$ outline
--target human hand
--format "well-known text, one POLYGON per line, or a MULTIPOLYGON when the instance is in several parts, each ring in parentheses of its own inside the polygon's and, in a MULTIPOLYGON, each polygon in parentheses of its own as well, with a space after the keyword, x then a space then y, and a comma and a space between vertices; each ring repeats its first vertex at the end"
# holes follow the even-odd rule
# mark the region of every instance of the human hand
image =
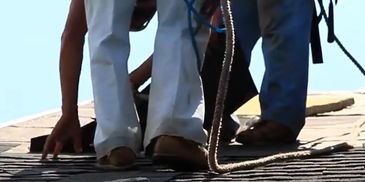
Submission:
POLYGON ((42 155, 41 159, 46 159, 49 152, 53 149, 53 158, 57 158, 58 154, 61 152, 66 141, 71 138, 72 139, 75 152, 79 153, 82 152, 81 130, 80 124, 77 114, 76 116, 72 116, 70 117, 62 115, 53 129, 51 133, 47 138, 45 143, 43 147, 42 155))

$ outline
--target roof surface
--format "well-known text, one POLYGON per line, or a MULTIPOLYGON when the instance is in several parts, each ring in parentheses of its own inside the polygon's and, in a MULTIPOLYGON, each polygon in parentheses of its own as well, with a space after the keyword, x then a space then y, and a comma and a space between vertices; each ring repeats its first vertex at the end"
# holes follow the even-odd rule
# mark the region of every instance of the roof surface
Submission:
MULTIPOLYGON (((339 152, 302 159, 294 159, 277 162, 248 170, 242 170, 220 175, 213 174, 206 171, 192 172, 180 172, 160 166, 153 165, 149 159, 139 156, 136 168, 128 171, 104 171, 95 167, 95 158, 94 154, 70 155, 62 154, 58 160, 40 161, 40 154, 28 154, 30 138, 49 133, 60 115, 60 112, 50 113, 2 128, 0 128, 0 181, 86 181, 90 182, 95 181, 365 181, 365 150, 363 146, 365 138, 365 92, 349 92, 347 93, 320 93, 309 95, 317 97, 310 106, 316 106, 322 109, 332 104, 353 98, 354 104, 343 109, 332 112, 319 112, 315 115, 308 116, 306 124, 299 136, 299 143, 295 145, 289 145, 257 147, 249 147, 238 144, 222 145, 219 151, 219 160, 224 163, 252 159, 276 153, 306 149, 321 148, 343 142, 347 142, 355 147, 351 150, 339 152), (323 102, 329 95, 331 99, 323 102)), ((80 118, 83 125, 90 122, 94 116, 92 103, 80 106, 80 118)), ((240 113, 239 117, 244 128, 253 116, 240 113)))

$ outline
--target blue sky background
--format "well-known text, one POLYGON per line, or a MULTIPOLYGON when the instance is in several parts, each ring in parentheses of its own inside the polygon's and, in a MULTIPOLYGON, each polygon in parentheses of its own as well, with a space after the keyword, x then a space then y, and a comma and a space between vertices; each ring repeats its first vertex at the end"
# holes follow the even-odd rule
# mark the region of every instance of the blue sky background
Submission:
MULTIPOLYGON (((0 33, 0 122, 11 120, 60 107, 61 103, 58 68, 60 42, 60 38, 68 11, 69 0, 60 1, 38 0, 30 1, 22 0, 0 1, 0 20, 1 24, 0 33)), ((351 91, 365 88, 365 78, 339 49, 337 45, 325 43, 327 30, 322 22, 321 29, 322 42, 325 63, 321 65, 310 65, 310 72, 309 91, 351 91)), ((365 63, 364 45, 365 41, 365 23, 362 19, 365 5, 365 1, 359 0, 340 1, 335 10, 335 32, 342 42, 359 61, 364 67, 365 63)), ((131 34, 132 47, 129 67, 131 71, 153 52, 154 33, 156 29, 156 20, 154 20, 145 32, 131 34)), ((88 50, 86 45, 85 55, 81 78, 79 100, 80 102, 92 99, 91 83, 90 78, 88 50)), ((255 82, 260 85, 263 72, 263 61, 259 43, 253 54, 251 69, 255 82)))

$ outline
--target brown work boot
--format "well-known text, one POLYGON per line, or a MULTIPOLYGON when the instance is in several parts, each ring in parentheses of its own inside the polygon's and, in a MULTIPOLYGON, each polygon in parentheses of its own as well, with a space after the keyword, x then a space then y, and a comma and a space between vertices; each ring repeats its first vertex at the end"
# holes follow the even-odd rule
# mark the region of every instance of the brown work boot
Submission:
POLYGON ((136 160, 136 156, 135 154, 130 148, 126 147, 120 147, 113 149, 108 156, 105 156, 99 159, 98 162, 98 167, 105 169, 123 170, 131 168, 134 166, 136 160))
POLYGON ((157 138, 156 142, 154 146, 153 157, 153 162, 156 164, 161 164, 166 165, 176 170, 190 171, 195 170, 205 170, 209 169, 208 162, 208 153, 206 149, 200 144, 190 140, 185 139, 181 137, 171 136, 164 135, 157 138))
POLYGON ((281 143, 290 144, 295 142, 296 141, 296 137, 289 128, 286 127, 278 123, 271 121, 262 121, 262 120, 254 124, 246 130, 239 133, 236 138, 236 141, 243 144, 250 145, 265 145, 275 143, 281 143))

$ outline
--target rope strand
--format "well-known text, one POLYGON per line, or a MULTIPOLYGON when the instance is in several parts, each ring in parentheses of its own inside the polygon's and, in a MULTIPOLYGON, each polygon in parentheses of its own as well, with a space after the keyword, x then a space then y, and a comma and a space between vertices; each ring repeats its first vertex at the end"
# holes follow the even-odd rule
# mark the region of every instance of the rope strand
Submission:
POLYGON ((230 163, 222 165, 219 164, 217 158, 217 152, 222 118, 224 107, 224 103, 227 91, 230 71, 234 53, 234 45, 235 43, 233 22, 230 4, 230 0, 220 0, 226 29, 226 46, 225 55, 222 67, 222 70, 220 78, 219 83, 215 106, 215 110, 213 118, 211 131, 208 148, 208 163, 211 171, 218 173, 225 173, 230 172, 236 170, 240 170, 249 169, 260 166, 270 163, 286 159, 301 158, 317 155, 329 153, 337 151, 347 150, 353 147, 348 144, 343 143, 321 149, 317 149, 293 152, 278 154, 261 158, 254 160, 245 161, 234 163, 230 163))

